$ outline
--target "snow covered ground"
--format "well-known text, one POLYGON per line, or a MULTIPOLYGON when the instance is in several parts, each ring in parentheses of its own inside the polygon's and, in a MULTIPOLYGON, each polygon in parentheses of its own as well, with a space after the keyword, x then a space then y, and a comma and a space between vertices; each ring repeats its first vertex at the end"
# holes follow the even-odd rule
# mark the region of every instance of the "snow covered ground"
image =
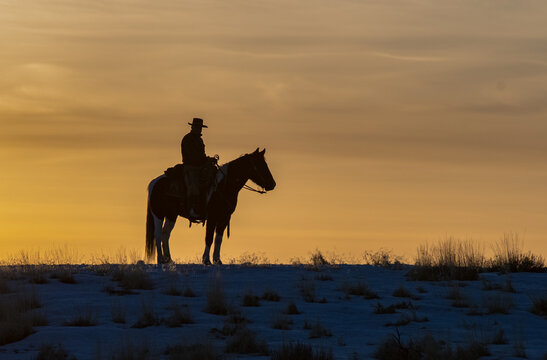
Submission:
POLYGON ((531 359, 543 359, 547 352, 547 318, 531 313, 532 299, 547 295, 547 273, 481 274, 479 281, 430 282, 408 281, 405 276, 410 266, 396 270, 364 265, 345 265, 314 268, 287 265, 255 266, 226 265, 222 266, 181 265, 160 267, 149 265, 129 268, 116 274, 115 267, 70 266, 75 284, 66 273, 51 277, 54 269, 43 268, 37 273, 5 267, 1 298, 7 301, 17 301, 16 293, 36 294, 41 306, 38 310, 45 318, 47 325, 34 326, 34 333, 21 340, 0 346, 0 359, 33 359, 44 344, 60 344, 70 355, 80 359, 109 359, 132 349, 146 348, 150 359, 168 359, 167 349, 177 344, 206 344, 224 358, 269 359, 271 355, 226 353, 227 345, 232 337, 230 327, 246 318, 245 327, 266 343, 270 353, 284 344, 296 341, 332 351, 335 359, 371 359, 380 343, 388 337, 399 333, 403 341, 429 334, 454 346, 464 346, 475 340, 486 344, 490 354, 485 359, 512 358, 524 353, 531 359), (207 312, 208 301, 215 301, 208 307, 222 306, 222 299, 227 303, 228 315, 217 315, 207 312), (290 302, 295 304, 300 314, 285 314, 290 302), (153 288, 127 290, 132 287, 153 288))

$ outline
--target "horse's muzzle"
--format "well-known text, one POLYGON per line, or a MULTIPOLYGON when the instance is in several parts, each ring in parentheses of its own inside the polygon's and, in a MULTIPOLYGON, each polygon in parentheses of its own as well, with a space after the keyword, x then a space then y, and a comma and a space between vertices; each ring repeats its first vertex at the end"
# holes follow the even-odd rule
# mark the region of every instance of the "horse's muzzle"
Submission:
POLYGON ((273 183, 267 184, 269 185, 265 187, 266 192, 267 191, 270 191, 274 189, 276 186, 276 182, 274 181, 271 182, 273 183))

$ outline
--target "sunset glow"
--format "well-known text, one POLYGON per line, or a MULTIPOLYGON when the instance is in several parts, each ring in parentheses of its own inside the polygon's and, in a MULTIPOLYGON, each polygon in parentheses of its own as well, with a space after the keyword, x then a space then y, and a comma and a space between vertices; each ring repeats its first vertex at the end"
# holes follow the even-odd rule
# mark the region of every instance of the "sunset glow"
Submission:
MULTIPOLYGON (((278 186, 265 196, 243 191, 231 224, 231 237, 223 242, 224 258, 236 257, 245 252, 255 252, 283 262, 319 249, 357 256, 365 250, 383 247, 410 258, 419 244, 449 235, 490 244, 509 231, 519 233, 528 249, 547 256, 547 43, 546 1, 440 1, 436 0, 386 1, 142 1, 59 1, 0 0, 0 254, 67 243, 84 254, 125 248, 144 250, 147 183, 181 160, 180 140, 189 130, 188 122, 197 115, 209 125, 203 135, 208 155, 220 154, 221 164, 258 148, 266 148, 266 159, 278 186)), ((203 250, 204 229, 180 218, 171 236, 171 249, 174 259, 198 258, 203 250)))

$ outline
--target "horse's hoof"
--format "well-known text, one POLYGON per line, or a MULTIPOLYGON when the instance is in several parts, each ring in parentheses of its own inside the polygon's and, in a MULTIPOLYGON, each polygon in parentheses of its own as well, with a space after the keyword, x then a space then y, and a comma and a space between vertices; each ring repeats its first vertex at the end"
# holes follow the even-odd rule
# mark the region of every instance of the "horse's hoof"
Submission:
POLYGON ((203 259, 202 261, 203 265, 210 265, 212 264, 210 260, 208 259, 203 259))
POLYGON ((215 265, 222 265, 222 263, 220 259, 214 259, 213 262, 215 265))

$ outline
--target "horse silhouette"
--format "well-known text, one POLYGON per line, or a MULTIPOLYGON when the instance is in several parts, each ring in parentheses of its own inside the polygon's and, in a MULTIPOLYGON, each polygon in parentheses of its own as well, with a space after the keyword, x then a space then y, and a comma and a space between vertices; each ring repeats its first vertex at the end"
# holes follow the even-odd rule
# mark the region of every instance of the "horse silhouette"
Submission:
MULTIPOLYGON (((210 251, 213 240, 213 236, 216 232, 213 259, 214 264, 222 264, 220 257, 220 249, 224 232, 227 227, 229 236, 229 224, 231 216, 236 208, 239 191, 243 188, 249 179, 267 191, 274 190, 276 183, 265 160, 265 149, 260 152, 258 148, 252 153, 246 154, 221 166, 218 171, 219 179, 207 205, 205 248, 202 259, 203 264, 210 265, 210 251)), ((165 175, 161 175, 150 182, 148 189, 148 203, 146 227, 146 256, 149 261, 157 252, 157 264, 172 263, 169 247, 169 240, 170 234, 175 225, 179 212, 180 199, 169 195, 169 180, 165 175)))

